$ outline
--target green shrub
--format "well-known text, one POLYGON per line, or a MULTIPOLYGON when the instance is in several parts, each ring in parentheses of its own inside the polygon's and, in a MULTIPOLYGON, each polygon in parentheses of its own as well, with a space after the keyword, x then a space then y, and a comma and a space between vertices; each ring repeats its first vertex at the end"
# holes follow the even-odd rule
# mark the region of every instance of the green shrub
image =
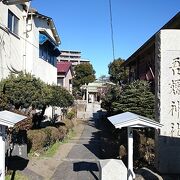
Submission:
POLYGON ((68 131, 74 127, 74 125, 72 121, 68 119, 66 119, 62 122, 64 122, 66 127, 67 127, 68 131))
POLYGON ((73 122, 71 120, 67 119, 63 121, 65 125, 57 127, 48 126, 48 127, 37 130, 29 130, 27 131, 28 145, 28 150, 31 150, 32 152, 37 151, 41 153, 42 152, 48 148, 55 143, 55 142, 64 140, 64 139, 74 126, 73 122))
POLYGON ((46 141, 46 146, 49 146, 51 143, 51 130, 47 128, 42 128, 44 129, 41 129, 46 135, 47 136, 46 141))
POLYGON ((72 120, 74 117, 75 119, 76 112, 77 111, 73 108, 67 113, 66 118, 72 120))
POLYGON ((55 142, 59 141, 60 137, 60 135, 58 129, 54 127, 47 127, 51 129, 51 144, 55 143, 55 142))
POLYGON ((28 132, 27 130, 28 145, 28 149, 30 149, 32 151, 43 151, 43 149, 46 145, 47 147, 48 138, 47 134, 42 130, 29 130, 28 132))
POLYGON ((68 132, 68 130, 66 126, 60 126, 58 127, 59 135, 59 140, 62 141, 66 136, 68 132))
POLYGON ((75 116, 75 112, 71 111, 67 113, 66 118, 70 119, 71 121, 75 116))
POLYGON ((13 171, 11 170, 12 171, 8 170, 10 171, 6 174, 5 179, 6 180, 12 180, 10 179, 19 180, 28 180, 28 177, 23 174, 19 171, 16 171, 15 176, 13 176, 13 171), (13 177, 15 178, 12 178, 13 177))
POLYGON ((48 145, 50 145, 54 143, 60 139, 60 135, 59 130, 55 127, 49 126, 47 127, 43 129, 42 129, 45 133, 47 136, 48 145))

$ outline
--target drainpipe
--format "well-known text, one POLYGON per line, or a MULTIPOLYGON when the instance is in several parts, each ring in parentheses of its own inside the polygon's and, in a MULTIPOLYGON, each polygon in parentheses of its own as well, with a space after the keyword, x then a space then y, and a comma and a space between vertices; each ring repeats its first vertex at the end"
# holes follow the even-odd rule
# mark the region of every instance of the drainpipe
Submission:
POLYGON ((26 70, 27 66, 26 68, 27 63, 26 65, 27 57, 27 32, 29 32, 27 29, 27 23, 28 15, 30 7, 31 2, 29 2, 27 6, 27 11, 25 15, 24 16, 24 22, 25 20, 24 27, 24 52, 23 57, 24 64, 23 67, 24 65, 23 70, 26 74, 26 72, 27 68, 26 70))
POLYGON ((1 71, 1 75, 0 79, 3 78, 4 78, 4 65, 3 54, 4 44, 5 46, 4 37, 5 33, 9 35, 9 33, 8 28, 4 26, 4 25, 0 23, 0 28, 3 32, 2 36, 0 36, 0 57, 1 71))

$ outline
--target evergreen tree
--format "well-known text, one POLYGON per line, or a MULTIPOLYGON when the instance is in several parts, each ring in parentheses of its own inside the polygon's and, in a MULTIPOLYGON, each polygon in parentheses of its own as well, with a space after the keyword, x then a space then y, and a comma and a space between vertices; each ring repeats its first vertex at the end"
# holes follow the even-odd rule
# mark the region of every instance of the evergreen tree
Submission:
POLYGON ((138 80, 128 85, 126 85, 121 89, 122 88, 117 88, 118 86, 112 88, 108 91, 106 93, 104 97, 102 102, 103 108, 105 108, 109 113, 113 114, 117 114, 129 111, 130 112, 138 114, 150 118, 154 118, 154 113, 155 115, 154 108, 155 98, 153 93, 150 91, 150 87, 147 81, 142 81, 138 80))
POLYGON ((27 108, 31 106, 38 109, 42 109, 44 113, 47 106, 51 106, 66 107, 71 106, 73 103, 73 98, 71 94, 65 89, 61 87, 53 85, 53 86, 45 84, 45 83, 40 80, 40 79, 36 78, 30 74, 24 74, 22 73, 18 75, 11 75, 2 81, 0 83, 0 89, 1 87, 0 96, 0 104, 1 108, 9 106, 15 106, 15 109, 23 108, 27 108))
POLYGON ((126 81, 127 77, 127 72, 122 65, 124 61, 124 60, 120 58, 119 58, 117 59, 116 59, 108 65, 110 77, 110 80, 114 83, 120 85, 124 82, 126 81))
POLYGON ((51 96, 50 103, 52 106, 63 107, 61 108, 66 108, 72 105, 74 101, 73 97, 65 88, 58 86, 54 85, 52 86, 51 87, 51 96))
POLYGON ((83 63, 85 64, 80 64, 76 66, 75 65, 74 72, 75 70, 75 75, 72 82, 73 82, 73 95, 77 97, 82 95, 81 94, 80 87, 85 84, 87 84, 93 82, 95 79, 95 70, 94 70, 92 65, 89 63, 83 63))
POLYGON ((80 64, 76 66, 75 67, 75 77, 73 79, 73 85, 74 87, 78 87, 79 88, 80 86, 85 84, 85 83, 87 84, 94 81, 95 79, 95 72, 92 65, 89 63, 83 63, 85 64, 80 64))
POLYGON ((113 86, 115 85, 108 85, 102 94, 101 93, 102 99, 101 97, 102 101, 102 105, 101 103, 102 108, 106 109, 108 113, 109 114, 113 113, 113 105, 112 107, 113 102, 114 102, 118 99, 119 99, 121 91, 121 87, 119 85, 113 86))
POLYGON ((127 112, 127 111, 131 112, 144 116, 151 118, 154 118, 154 106, 155 100, 154 95, 150 90, 150 89, 149 85, 147 81, 139 81, 139 80, 125 86, 118 100, 114 101, 112 104, 113 111, 116 113, 123 112, 127 112))
POLYGON ((11 105, 15 106, 16 109, 23 108, 27 108, 32 105, 36 107, 37 108, 41 109, 44 105, 48 104, 50 96, 50 90, 46 84, 40 80, 29 74, 24 74, 22 73, 18 75, 14 75, 12 74, 1 82, 0 84, 1 88, 1 96, 2 96, 6 99, 8 104, 11 105))
POLYGON ((33 119, 34 127, 39 127, 44 115, 47 106, 55 106, 63 108, 67 108, 73 104, 73 98, 71 94, 65 89, 61 87, 53 85, 53 86, 45 84, 45 83, 40 80, 41 79, 36 78, 30 74, 25 74, 21 73, 18 75, 11 75, 2 81, 0 83, 0 109, 2 110, 7 109, 12 111, 14 106, 16 111, 20 110, 25 109, 25 114, 29 114, 31 110, 39 109, 41 112, 33 115, 33 119))

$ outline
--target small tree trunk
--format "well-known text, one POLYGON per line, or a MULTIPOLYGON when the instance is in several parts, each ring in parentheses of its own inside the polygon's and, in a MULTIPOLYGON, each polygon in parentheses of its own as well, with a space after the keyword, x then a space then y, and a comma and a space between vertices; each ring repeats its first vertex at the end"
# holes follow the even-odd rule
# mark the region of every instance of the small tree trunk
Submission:
POLYGON ((46 108, 46 105, 44 105, 42 109, 41 113, 38 119, 38 124, 37 125, 39 129, 44 116, 46 108))

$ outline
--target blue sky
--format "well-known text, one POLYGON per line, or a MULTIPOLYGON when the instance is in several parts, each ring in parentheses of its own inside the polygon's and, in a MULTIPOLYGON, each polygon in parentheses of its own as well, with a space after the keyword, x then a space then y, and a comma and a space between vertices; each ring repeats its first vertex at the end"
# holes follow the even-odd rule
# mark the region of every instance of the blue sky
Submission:
MULTIPOLYGON (((103 75, 108 75, 108 64, 113 61, 111 38, 110 20, 109 11, 109 0, 34 0, 30 4, 41 13, 50 17, 53 19, 61 39, 61 44, 59 47, 60 50, 77 50, 82 52, 82 58, 86 58, 90 60, 96 72, 96 77, 103 75)), ((126 59, 142 45, 147 40, 178 12, 180 11, 180 0, 111 0, 112 6, 113 27, 114 33, 115 58, 122 57, 120 58, 126 59)))

